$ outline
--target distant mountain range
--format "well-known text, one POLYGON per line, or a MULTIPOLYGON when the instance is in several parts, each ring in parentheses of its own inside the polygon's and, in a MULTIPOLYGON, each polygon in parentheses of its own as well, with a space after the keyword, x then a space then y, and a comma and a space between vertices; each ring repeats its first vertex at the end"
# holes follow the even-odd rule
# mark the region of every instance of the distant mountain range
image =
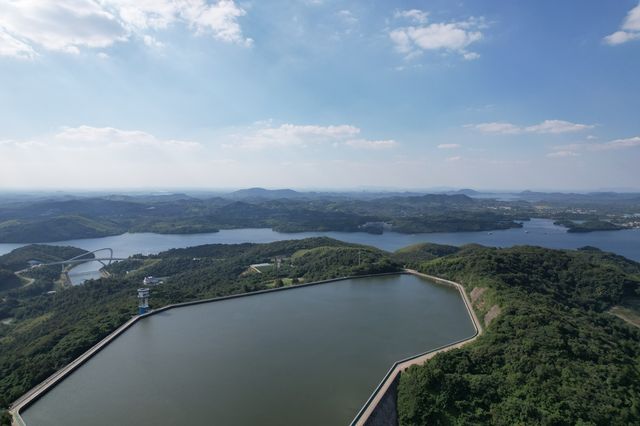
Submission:
POLYGON ((266 189, 257 187, 238 190, 227 194, 223 194, 222 198, 232 199, 237 200, 258 199, 266 200, 267 199, 305 198, 312 197, 318 193, 312 192, 300 192, 290 189, 266 189))

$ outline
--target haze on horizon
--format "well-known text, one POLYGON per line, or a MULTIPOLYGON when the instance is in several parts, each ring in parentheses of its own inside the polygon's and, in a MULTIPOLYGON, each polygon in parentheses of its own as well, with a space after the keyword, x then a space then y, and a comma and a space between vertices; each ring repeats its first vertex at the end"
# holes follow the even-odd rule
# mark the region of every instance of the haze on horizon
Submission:
POLYGON ((589 190, 604 188, 640 189, 640 129, 640 3, 636 0, 586 0, 525 2, 466 0, 453 3, 447 0, 380 2, 329 0, 206 0, 140 2, 135 0, 17 0, 0 4, 0 171, 0 189, 107 188, 236 188, 257 186, 275 188, 422 188, 445 187, 514 190, 528 189, 589 190))

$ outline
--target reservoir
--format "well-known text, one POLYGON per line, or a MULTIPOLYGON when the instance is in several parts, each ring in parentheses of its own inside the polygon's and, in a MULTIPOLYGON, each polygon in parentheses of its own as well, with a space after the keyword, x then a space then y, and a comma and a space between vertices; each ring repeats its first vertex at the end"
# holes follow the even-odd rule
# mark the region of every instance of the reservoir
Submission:
MULTIPOLYGON (((412 244, 428 242, 458 246, 473 243, 496 247, 508 247, 516 245, 532 245, 557 249, 574 249, 586 246, 592 246, 621 255, 636 261, 640 261, 640 229, 630 229, 614 231, 601 231, 586 233, 567 233, 565 227, 554 225, 553 221, 548 219, 533 219, 523 223, 523 227, 496 231, 406 234, 391 232, 377 235, 360 232, 317 232, 283 233, 264 228, 256 228, 224 230, 214 233, 178 235, 174 234, 130 233, 107 237, 64 241, 47 244, 66 245, 82 248, 90 251, 108 247, 112 248, 116 257, 125 258, 137 253, 146 254, 153 254, 170 249, 209 244, 267 243, 276 241, 325 236, 348 242, 368 245, 389 251, 393 251, 412 244)), ((102 265, 97 262, 90 262, 75 267, 70 273, 70 278, 73 284, 81 284, 85 279, 100 278, 98 271, 102 265)), ((0 244, 0 255, 6 253, 25 244, 0 244)))
POLYGON ((471 336, 476 332, 457 289, 433 283, 412 275, 392 275, 346 280, 172 309, 141 320, 23 412, 27 426, 99 426, 148 424, 159 425, 254 425, 277 426, 295 425, 342 426, 350 422, 394 362, 471 336))

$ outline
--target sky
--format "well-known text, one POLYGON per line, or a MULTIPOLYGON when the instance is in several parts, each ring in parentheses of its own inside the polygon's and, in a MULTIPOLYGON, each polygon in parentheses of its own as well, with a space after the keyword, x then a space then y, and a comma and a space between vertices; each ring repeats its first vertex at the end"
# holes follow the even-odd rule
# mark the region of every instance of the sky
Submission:
POLYGON ((417 189, 445 187, 505 190, 640 190, 640 3, 636 0, 538 0, 529 2, 466 0, 383 1, 373 0, 6 0, 0 2, 0 189, 206 188, 285 187, 304 189, 393 188, 417 189))

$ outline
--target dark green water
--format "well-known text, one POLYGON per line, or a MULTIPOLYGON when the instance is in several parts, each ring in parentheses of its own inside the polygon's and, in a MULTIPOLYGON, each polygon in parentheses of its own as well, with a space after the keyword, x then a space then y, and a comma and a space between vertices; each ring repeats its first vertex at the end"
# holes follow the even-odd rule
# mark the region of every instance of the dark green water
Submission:
POLYGON ((69 426, 158 425, 257 425, 274 426, 297 425, 348 425, 394 361, 473 335, 474 330, 458 291, 450 287, 437 285, 411 275, 400 275, 350 280, 175 309, 142 320, 30 407, 22 414, 28 426, 63 425, 69 426))

